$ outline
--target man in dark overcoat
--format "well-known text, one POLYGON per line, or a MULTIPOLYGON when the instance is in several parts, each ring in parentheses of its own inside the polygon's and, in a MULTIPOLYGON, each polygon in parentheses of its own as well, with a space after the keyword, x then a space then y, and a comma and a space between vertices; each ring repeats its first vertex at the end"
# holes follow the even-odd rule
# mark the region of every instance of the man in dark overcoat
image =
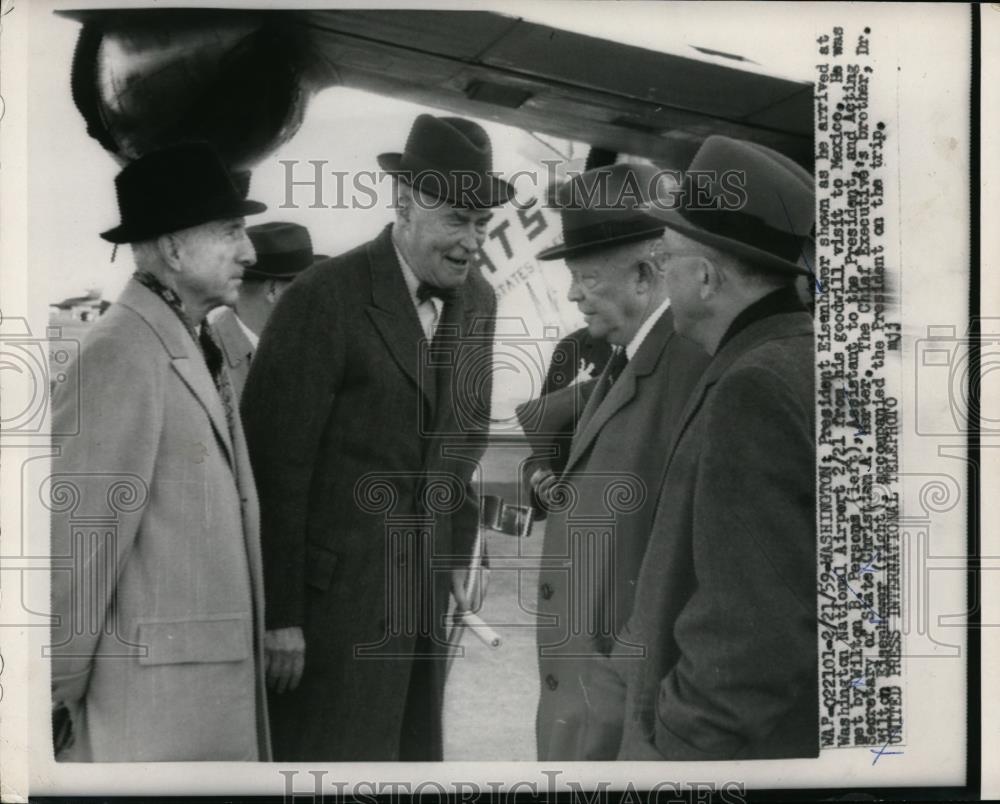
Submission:
POLYGON ((675 429, 646 552, 639 573, 633 609, 622 641, 642 648, 642 660, 614 653, 598 673, 602 702, 612 706, 591 721, 593 730, 613 733, 623 727, 618 759, 715 760, 808 757, 818 755, 815 462, 813 322, 794 289, 814 219, 813 177, 792 161, 768 148, 723 137, 710 137, 699 151, 687 174, 714 177, 709 190, 689 183, 684 205, 660 214, 666 224, 667 282, 676 330, 700 344, 713 357, 675 429))
POLYGON ((257 263, 245 271, 238 299, 233 307, 220 306, 210 313, 209 318, 223 352, 237 401, 241 398, 251 362, 261 334, 277 301, 296 276, 324 256, 313 254, 311 239, 306 228, 298 224, 275 221, 248 227, 247 232, 257 254, 257 263))
POLYGON ((395 176, 396 220, 372 241, 306 271, 285 291, 265 330, 244 391, 243 411, 261 502, 274 751, 278 760, 343 761, 433 761, 442 759, 442 713, 449 593, 460 610, 471 607, 464 586, 479 519, 478 501, 469 481, 482 453, 489 419, 495 293, 472 263, 485 238, 491 209, 512 199, 513 187, 492 175, 491 143, 481 126, 464 119, 421 115, 416 119, 403 152, 380 155, 380 166, 395 176))
POLYGON ((558 480, 536 484, 539 496, 550 496, 538 596, 538 655, 541 687, 537 719, 537 746, 539 761, 614 760, 618 745, 615 739, 588 741, 586 725, 596 698, 590 675, 598 658, 607 655, 618 642, 628 613, 654 510, 655 495, 665 463, 664 456, 679 415, 709 358, 698 346, 675 333, 665 281, 665 263, 658 244, 665 225, 649 214, 651 196, 657 193, 657 169, 648 165, 626 163, 586 171, 561 192, 563 242, 540 253, 540 260, 564 259, 572 278, 567 298, 579 306, 592 337, 608 342, 616 349, 590 394, 572 438, 567 462, 558 480))

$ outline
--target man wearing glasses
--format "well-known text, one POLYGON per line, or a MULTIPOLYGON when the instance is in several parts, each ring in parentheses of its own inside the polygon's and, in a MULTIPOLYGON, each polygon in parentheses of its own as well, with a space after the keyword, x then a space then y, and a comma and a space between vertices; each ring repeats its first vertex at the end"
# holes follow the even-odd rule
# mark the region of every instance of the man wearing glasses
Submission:
POLYGON ((607 340, 616 349, 592 392, 577 425, 564 473, 536 478, 535 491, 549 509, 538 601, 538 642, 541 695, 537 716, 537 744, 539 761, 567 761, 615 757, 618 735, 585 731, 599 693, 592 685, 592 668, 618 644, 627 653, 621 631, 630 611, 639 567, 645 549, 666 451, 682 408, 709 358, 699 347, 675 333, 665 279, 666 255, 660 243, 665 224, 651 215, 648 195, 656 190, 658 171, 647 165, 621 164, 587 171, 562 188, 556 200, 562 214, 563 242, 538 254, 540 260, 564 259, 572 277, 568 298, 578 305, 592 337, 607 340))

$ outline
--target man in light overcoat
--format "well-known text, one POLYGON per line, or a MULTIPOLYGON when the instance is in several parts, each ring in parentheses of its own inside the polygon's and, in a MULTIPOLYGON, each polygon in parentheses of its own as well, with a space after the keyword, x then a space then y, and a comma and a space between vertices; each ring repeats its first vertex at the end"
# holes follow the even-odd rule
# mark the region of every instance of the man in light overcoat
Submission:
POLYGON ((243 433, 219 349, 204 318, 212 306, 234 303, 243 271, 254 262, 254 250, 244 230, 243 216, 265 210, 264 204, 243 199, 213 150, 195 143, 148 154, 125 167, 115 179, 122 223, 101 236, 114 243, 132 243, 137 269, 117 301, 85 337, 79 358, 53 399, 53 432, 74 434, 56 436, 50 492, 52 563, 52 688, 57 759, 71 761, 115 761, 266 760, 270 758, 263 660, 263 587, 257 499, 243 433))

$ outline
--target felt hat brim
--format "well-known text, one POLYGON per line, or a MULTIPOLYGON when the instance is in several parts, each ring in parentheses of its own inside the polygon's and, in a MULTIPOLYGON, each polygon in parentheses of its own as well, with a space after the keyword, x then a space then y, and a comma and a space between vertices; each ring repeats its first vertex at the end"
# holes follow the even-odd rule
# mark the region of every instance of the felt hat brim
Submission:
POLYGON ((656 238, 662 234, 665 228, 662 224, 649 229, 615 237, 604 238, 578 244, 570 245, 559 243, 540 251, 536 256, 537 260, 546 261, 582 256, 586 254, 656 238))
POLYGON ((194 210, 185 215, 181 215, 173 219, 165 218, 145 222, 141 224, 121 224, 99 234, 103 239, 111 243, 120 244, 134 243, 152 239, 162 235, 203 224, 211 221, 262 213, 267 210, 267 205, 257 201, 243 199, 235 204, 228 204, 214 208, 194 210))
POLYGON ((811 274, 807 267, 741 241, 710 232, 693 225, 676 211, 656 211, 651 213, 664 222, 665 226, 695 241, 718 249, 749 261, 760 268, 782 273, 811 274))
POLYGON ((308 264, 296 270, 281 273, 268 271, 259 271, 252 267, 244 269, 244 277, 254 279, 294 279, 306 270, 314 266, 318 263, 329 258, 327 255, 317 254, 312 256, 312 261, 308 264))
MULTIPOLYGON (((453 203, 469 199, 474 202, 471 206, 484 209, 504 205, 515 198, 515 188, 509 182, 488 174, 479 174, 480 186, 474 189, 456 188, 453 181, 423 181, 418 189, 435 197, 453 203), (465 198, 458 198, 464 194, 465 198)), ((449 172, 434 167, 403 163, 404 154, 397 152, 388 152, 377 156, 378 165, 389 175, 407 177, 419 177, 422 173, 435 175, 439 177, 447 177, 449 172)))
POLYGON ((815 218, 814 179, 808 171, 783 154, 759 144, 713 134, 705 140, 687 170, 684 180, 684 203, 679 207, 653 205, 649 212, 672 230, 693 240, 745 260, 759 269, 784 274, 811 274, 803 252, 809 241, 815 218), (694 179, 700 176, 710 176, 707 198, 702 197, 694 179), (740 180, 728 188, 735 190, 738 202, 734 204, 724 184, 726 176, 740 180))

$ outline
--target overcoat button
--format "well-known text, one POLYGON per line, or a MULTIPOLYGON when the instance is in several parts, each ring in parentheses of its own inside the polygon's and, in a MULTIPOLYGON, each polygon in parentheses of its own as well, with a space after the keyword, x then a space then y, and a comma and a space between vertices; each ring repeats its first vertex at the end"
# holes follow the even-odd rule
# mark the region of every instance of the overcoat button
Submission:
POLYGON ((551 585, 546 582, 541 585, 540 590, 541 595, 543 599, 548 600, 553 596, 554 591, 551 585))
POLYGON ((558 686, 558 680, 551 674, 546 675, 546 683, 549 689, 554 691, 558 686))

